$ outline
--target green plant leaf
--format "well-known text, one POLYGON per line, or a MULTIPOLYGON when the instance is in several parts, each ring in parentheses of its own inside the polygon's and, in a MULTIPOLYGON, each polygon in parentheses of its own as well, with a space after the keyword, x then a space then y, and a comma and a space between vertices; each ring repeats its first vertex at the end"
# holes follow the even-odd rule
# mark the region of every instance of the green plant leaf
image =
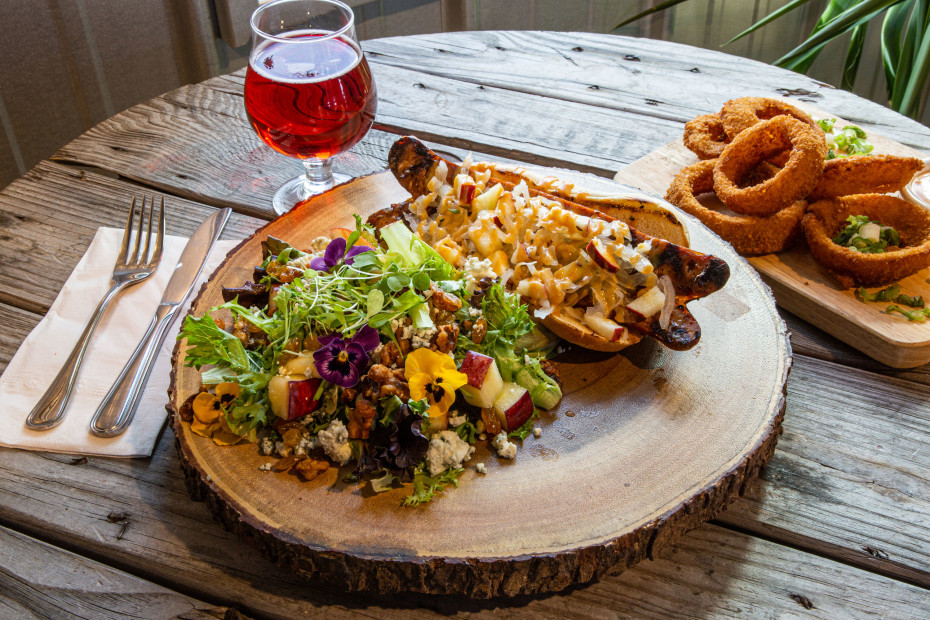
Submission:
POLYGON ((724 45, 728 45, 764 26, 793 10, 808 3, 811 0, 793 0, 786 5, 766 16, 725 43, 724 45))
POLYGON ((891 98, 891 107, 897 111, 901 111, 901 105, 907 85, 919 46, 927 11, 927 1, 918 0, 910 3, 912 7, 903 40, 900 55, 895 72, 896 78, 891 98))
POLYGON ((669 8, 671 8, 688 0, 666 0, 656 6, 641 12, 625 20, 614 27, 616 29, 652 14, 663 11, 669 8))
POLYGON ((916 119, 919 114, 922 102, 920 98, 930 72, 930 37, 925 29, 922 37, 911 72, 907 77, 906 85, 900 106, 895 108, 900 112, 916 119))
POLYGON ((852 36, 845 60, 842 77, 841 88, 849 91, 853 90, 863 50, 868 24, 867 22, 856 27, 853 31, 852 36))
MULTIPOLYGON (((833 20, 849 8, 851 4, 861 0, 831 0, 827 5, 819 18, 817 23, 811 32, 811 36, 822 30, 833 20)), ((803 73, 807 73, 813 63, 826 45, 826 42, 815 47, 801 56, 790 64, 782 65, 786 68, 803 73)))
MULTIPOLYGON (((806 70, 812 61, 811 54, 815 57, 827 43, 857 26, 866 22, 879 13, 904 0, 863 0, 832 18, 823 21, 824 25, 820 28, 820 22, 811 37, 776 61, 775 65, 797 70, 806 70), (808 61, 805 66, 804 61, 808 61)), ((831 2, 824 14, 826 16, 835 3, 831 2)))
POLYGON ((902 3, 889 9, 883 21, 881 35, 881 49, 883 65, 885 72, 887 92, 889 102, 893 97, 897 68, 901 57, 902 37, 909 15, 912 9, 912 5, 908 3, 902 3))

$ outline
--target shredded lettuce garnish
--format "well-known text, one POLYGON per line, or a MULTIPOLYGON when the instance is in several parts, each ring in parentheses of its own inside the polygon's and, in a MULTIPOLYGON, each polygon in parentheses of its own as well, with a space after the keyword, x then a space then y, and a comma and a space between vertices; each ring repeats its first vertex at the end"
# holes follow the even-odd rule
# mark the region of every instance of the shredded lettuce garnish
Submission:
POLYGON ((907 311, 896 305, 890 305, 885 309, 885 313, 889 314, 898 313, 906 317, 909 321, 920 322, 925 322, 930 316, 930 308, 923 308, 911 311, 907 311))
POLYGON ((922 296, 910 296, 902 294, 900 284, 896 283, 873 293, 868 292, 864 287, 859 287, 855 292, 855 297, 864 303, 871 302, 895 302, 902 305, 917 308, 923 308, 925 304, 922 296))
POLYGON ((865 155, 871 153, 875 146, 866 142, 866 132, 857 126, 847 125, 842 128, 839 134, 833 135, 833 129, 837 119, 818 119, 817 124, 825 133, 829 148, 826 159, 842 158, 857 155, 865 155))
POLYGON ((832 241, 837 244, 862 253, 883 253, 888 247, 900 245, 900 235, 893 227, 883 226, 878 222, 871 220, 865 215, 852 215, 847 218, 847 225, 832 241), (880 228, 879 236, 877 240, 862 237, 862 228, 868 224, 872 224, 880 228))

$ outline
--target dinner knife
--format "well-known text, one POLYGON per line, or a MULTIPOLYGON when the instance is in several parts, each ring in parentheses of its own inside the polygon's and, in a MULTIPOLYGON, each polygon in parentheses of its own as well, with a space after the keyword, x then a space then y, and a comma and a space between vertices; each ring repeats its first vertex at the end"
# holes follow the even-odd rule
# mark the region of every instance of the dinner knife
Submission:
POLYGON ((160 303, 145 334, 113 385, 97 408, 90 424, 90 432, 99 437, 113 437, 122 433, 131 422, 160 349, 166 337, 175 315, 190 293, 215 242, 221 233, 231 212, 228 207, 214 213, 203 222, 190 238, 170 279, 160 303))

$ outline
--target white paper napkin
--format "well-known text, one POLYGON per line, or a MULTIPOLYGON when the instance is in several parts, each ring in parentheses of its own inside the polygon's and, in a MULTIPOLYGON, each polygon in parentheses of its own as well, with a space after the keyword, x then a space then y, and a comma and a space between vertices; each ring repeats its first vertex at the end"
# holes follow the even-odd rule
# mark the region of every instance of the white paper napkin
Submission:
MULTIPOLYGON (((143 457, 151 455, 159 432, 165 420, 171 354, 180 325, 189 303, 179 310, 157 359, 133 422, 124 433, 114 438, 98 438, 88 431, 93 414, 143 336, 188 239, 166 235, 160 265, 155 273, 140 284, 125 289, 111 303, 91 340, 64 421, 49 431, 32 431, 25 427, 25 419, 67 359, 95 308, 110 286, 112 270, 120 247, 123 230, 100 227, 86 252, 70 276, 47 314, 26 338, 0 378, 0 445, 34 450, 104 456, 143 457)), ((207 260, 191 298, 219 264, 237 241, 218 241, 207 260)))

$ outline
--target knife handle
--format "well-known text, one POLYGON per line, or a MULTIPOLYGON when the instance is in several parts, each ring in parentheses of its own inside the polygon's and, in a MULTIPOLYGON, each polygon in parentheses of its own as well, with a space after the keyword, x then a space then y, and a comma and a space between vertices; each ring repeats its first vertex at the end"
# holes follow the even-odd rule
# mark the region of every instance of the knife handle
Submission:
POLYGON ((95 412, 90 425, 90 432, 99 437, 109 438, 121 434, 129 425, 137 408, 158 353, 164 341, 178 306, 170 304, 160 304, 145 334, 113 385, 95 412))
POLYGON ((39 431, 49 430, 62 422, 71 398, 85 354, 92 336, 112 299, 131 282, 123 281, 113 284, 107 294, 102 298, 74 348, 55 378, 28 416, 25 424, 30 430, 39 431))

